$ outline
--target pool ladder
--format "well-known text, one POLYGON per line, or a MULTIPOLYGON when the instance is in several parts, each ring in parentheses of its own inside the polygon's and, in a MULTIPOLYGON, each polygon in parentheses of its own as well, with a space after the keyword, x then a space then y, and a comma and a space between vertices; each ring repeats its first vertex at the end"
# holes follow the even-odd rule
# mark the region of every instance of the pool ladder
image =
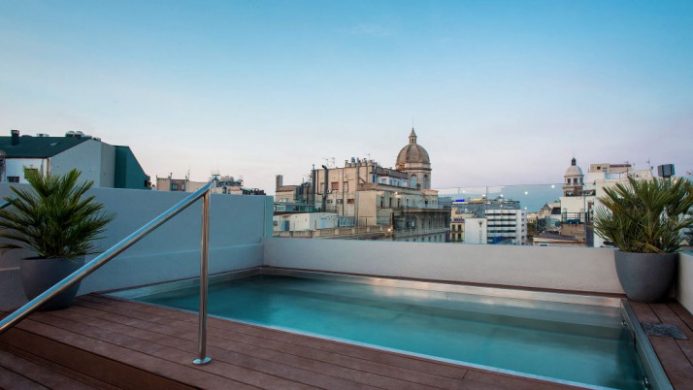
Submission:
MULTIPOLYGON (((191 361, 196 365, 202 365, 210 363, 212 359, 207 354, 207 329, 208 273, 209 237, 209 213, 211 189, 216 187, 216 181, 212 180, 194 192, 184 198, 111 247, 83 265, 83 266, 16 310, 0 321, 0 335, 9 330, 49 300, 79 282, 168 221, 193 204, 198 200, 202 198, 202 217, 200 255, 200 293, 198 323, 198 356, 191 361)), ((11 204, 5 203, 1 207, 6 207, 11 204)))

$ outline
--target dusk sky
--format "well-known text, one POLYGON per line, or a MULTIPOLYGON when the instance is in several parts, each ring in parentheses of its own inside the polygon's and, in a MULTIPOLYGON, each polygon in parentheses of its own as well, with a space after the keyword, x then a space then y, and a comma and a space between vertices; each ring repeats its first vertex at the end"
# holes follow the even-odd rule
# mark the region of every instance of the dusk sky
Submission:
POLYGON ((0 132, 63 134, 78 129, 112 144, 130 145, 148 175, 183 177, 189 170, 193 179, 206 180, 212 171, 243 177, 246 185, 274 192, 274 174, 285 174, 285 183, 299 183, 313 165, 333 156, 339 165, 352 156, 372 158, 389 168, 405 143, 413 121, 421 143, 431 155, 433 188, 473 185, 559 182, 573 155, 585 171, 589 162, 631 162, 644 169, 648 158, 653 164, 674 163, 679 174, 693 170, 693 1, 322 1, 66 1, 0 0, 0 132))

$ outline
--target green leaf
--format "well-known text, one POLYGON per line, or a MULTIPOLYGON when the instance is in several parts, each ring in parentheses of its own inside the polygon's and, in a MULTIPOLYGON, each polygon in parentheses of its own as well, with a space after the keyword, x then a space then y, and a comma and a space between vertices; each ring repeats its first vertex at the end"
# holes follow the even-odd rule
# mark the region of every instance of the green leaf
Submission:
POLYGON ((59 257, 72 258, 84 256, 92 250, 92 244, 105 230, 105 226, 113 219, 113 215, 105 214, 103 205, 95 201, 95 197, 86 195, 93 185, 92 181, 80 182, 80 171, 72 170, 62 176, 42 175, 35 170, 26 170, 25 177, 31 186, 31 190, 11 186, 13 195, 5 198, 9 206, 0 210, 0 236, 7 240, 6 244, 0 245, 0 249, 12 249, 23 248, 33 250, 39 257, 54 258, 59 257))

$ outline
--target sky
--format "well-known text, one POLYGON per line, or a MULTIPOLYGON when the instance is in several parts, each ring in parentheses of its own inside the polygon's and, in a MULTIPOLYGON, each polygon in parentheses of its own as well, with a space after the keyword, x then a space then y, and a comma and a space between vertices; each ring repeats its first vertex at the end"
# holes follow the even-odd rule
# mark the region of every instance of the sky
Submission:
POLYGON ((246 185, 274 192, 274 175, 283 173, 285 183, 301 183, 312 167, 333 158, 339 166, 350 157, 370 157, 386 167, 394 166, 397 153, 405 144, 412 124, 431 158, 433 188, 476 185, 559 182, 573 155, 584 169, 592 162, 635 163, 637 168, 673 162, 681 175, 693 169, 693 1, 518 1, 225 1, 66 1, 0 0, 0 134, 19 129, 23 134, 48 133, 55 136, 77 129, 113 144, 130 145, 148 175, 207 179, 213 171, 244 178, 246 185))

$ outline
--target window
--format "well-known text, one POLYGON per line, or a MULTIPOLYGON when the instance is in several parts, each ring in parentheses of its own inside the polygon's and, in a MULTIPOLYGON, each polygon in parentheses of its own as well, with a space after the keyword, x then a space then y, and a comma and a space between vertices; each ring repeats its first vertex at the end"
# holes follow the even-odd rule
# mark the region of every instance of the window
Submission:
POLYGON ((19 176, 8 176, 7 178, 9 183, 19 183, 19 176))
POLYGON ((171 191, 178 191, 178 185, 175 183, 171 183, 170 188, 171 191))
POLYGON ((339 182, 331 182, 331 191, 338 191, 339 189, 339 182))
POLYGON ((29 167, 25 167, 24 169, 25 177, 27 176, 27 173, 31 171, 37 174, 38 174, 38 169, 29 167))
POLYGON ((354 199, 352 198, 347 200, 347 204, 354 204, 354 199))

